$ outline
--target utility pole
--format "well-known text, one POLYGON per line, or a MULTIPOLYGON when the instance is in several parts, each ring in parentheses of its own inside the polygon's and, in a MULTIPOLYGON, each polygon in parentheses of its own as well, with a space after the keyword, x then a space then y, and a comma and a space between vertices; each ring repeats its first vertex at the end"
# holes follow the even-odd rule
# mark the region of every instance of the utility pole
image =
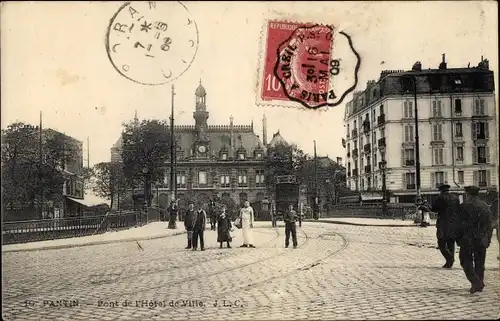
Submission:
POLYGON ((314 141, 314 193, 315 197, 314 198, 314 202, 317 213, 316 215, 318 215, 319 209, 318 189, 317 164, 317 158, 316 145, 316 141, 314 141))
POLYGON ((174 125, 174 98, 175 94, 174 89, 174 85, 172 85, 171 102, 170 130, 171 141, 170 148, 170 184, 171 196, 171 200, 174 200, 176 195, 175 194, 176 189, 175 172, 174 164, 175 160, 175 148, 174 125))
POLYGON ((43 150, 42 143, 43 145, 42 132, 42 111, 40 111, 39 128, 39 179, 40 187, 39 185, 40 191, 40 201, 39 212, 40 218, 43 218, 44 189, 42 170, 43 164, 43 150))
POLYGON ((89 139, 89 135, 87 138, 87 168, 90 168, 90 154, 89 139))

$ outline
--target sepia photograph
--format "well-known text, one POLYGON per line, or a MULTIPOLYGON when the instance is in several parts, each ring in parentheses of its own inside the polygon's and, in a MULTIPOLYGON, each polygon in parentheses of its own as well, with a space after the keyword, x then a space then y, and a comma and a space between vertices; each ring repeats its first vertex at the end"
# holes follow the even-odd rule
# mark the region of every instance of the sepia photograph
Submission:
POLYGON ((500 274, 498 104, 498 3, 494 1, 1 1, 0 6, 1 90, 2 320, 403 320, 500 319, 500 274))

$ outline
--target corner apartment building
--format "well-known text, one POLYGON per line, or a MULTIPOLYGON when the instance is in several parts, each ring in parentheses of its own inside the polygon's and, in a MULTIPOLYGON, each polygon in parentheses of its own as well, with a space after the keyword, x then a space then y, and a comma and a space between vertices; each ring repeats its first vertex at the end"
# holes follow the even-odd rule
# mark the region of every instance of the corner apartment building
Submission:
POLYGON ((386 161, 385 180, 390 202, 403 203, 414 202, 416 193, 415 106, 415 82, 418 113, 418 124, 421 183, 421 194, 430 202, 438 193, 437 187, 442 184, 450 184, 452 193, 457 193, 461 199, 466 185, 477 185, 484 191, 497 188, 497 115, 494 91, 494 76, 487 59, 482 58, 477 67, 447 68, 444 54, 438 69, 423 69, 421 62, 416 62, 410 71, 396 70, 382 71, 379 80, 371 80, 364 91, 355 92, 353 99, 347 103, 345 114, 347 185, 350 189, 360 191, 363 200, 363 194, 382 199, 382 159, 386 161))

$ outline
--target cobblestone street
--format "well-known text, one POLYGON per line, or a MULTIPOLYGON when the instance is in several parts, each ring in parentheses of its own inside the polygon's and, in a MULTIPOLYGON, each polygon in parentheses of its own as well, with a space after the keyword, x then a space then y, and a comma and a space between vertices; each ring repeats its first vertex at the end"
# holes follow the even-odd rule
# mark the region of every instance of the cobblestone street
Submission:
POLYGON ((64 249, 3 253, 3 316, 5 320, 140 320, 201 319, 205 320, 282 319, 490 319, 499 317, 499 283, 498 244, 495 239, 488 250, 485 277, 486 287, 482 293, 468 294, 469 284, 458 262, 458 252, 455 266, 450 270, 440 269, 445 262, 436 248, 435 228, 356 226, 306 222, 298 231, 299 249, 284 249, 284 227, 272 228, 260 223, 254 231, 257 249, 239 248, 242 238, 238 230, 232 249, 219 249, 215 231, 205 231, 207 251, 185 251, 186 235, 179 235, 139 242, 141 247, 134 241, 64 249), (67 300, 66 306, 61 306, 61 300, 67 300))

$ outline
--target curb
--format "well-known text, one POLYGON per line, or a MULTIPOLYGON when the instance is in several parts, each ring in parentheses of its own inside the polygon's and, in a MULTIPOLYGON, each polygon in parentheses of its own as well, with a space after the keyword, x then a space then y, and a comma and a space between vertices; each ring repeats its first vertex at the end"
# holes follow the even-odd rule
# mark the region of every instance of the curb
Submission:
MULTIPOLYGON (((405 224, 407 225, 399 224, 372 224, 356 223, 341 221, 328 220, 324 220, 318 219, 320 220, 307 220, 304 222, 313 222, 326 223, 333 224, 346 225, 359 226, 380 227, 420 227, 417 222, 415 225, 411 225, 405 224)), ((435 224, 431 224, 430 226, 435 226, 435 224)))
POLYGON ((112 240, 96 241, 87 243, 77 244, 58 245, 52 246, 48 246, 37 248, 6 250, 2 249, 2 253, 5 253, 37 251, 51 250, 60 249, 73 248, 90 246, 107 244, 116 243, 122 243, 138 241, 151 240, 163 238, 173 236, 181 235, 187 233, 184 231, 180 232, 176 232, 172 234, 161 235, 151 236, 138 237, 129 239, 117 240, 112 240))

